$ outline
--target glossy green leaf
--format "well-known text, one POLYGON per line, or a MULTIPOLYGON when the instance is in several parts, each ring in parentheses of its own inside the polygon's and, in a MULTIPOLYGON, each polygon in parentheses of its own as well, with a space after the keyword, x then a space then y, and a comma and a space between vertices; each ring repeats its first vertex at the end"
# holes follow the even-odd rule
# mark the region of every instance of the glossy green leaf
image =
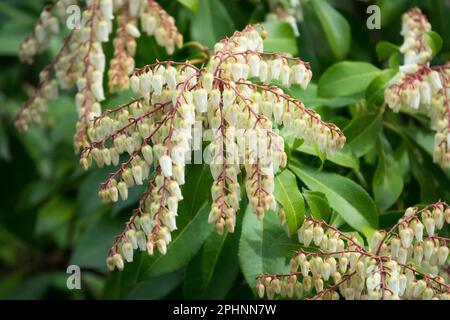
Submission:
POLYGON ((443 46, 443 41, 439 34, 433 31, 430 31, 425 33, 425 38, 427 43, 430 47, 432 49, 433 55, 434 56, 436 56, 441 50, 443 46))
POLYGON ((242 234, 239 246, 239 260, 242 272, 250 288, 255 291, 257 277, 265 272, 270 273, 285 273, 289 271, 289 265, 286 256, 291 255, 298 246, 298 240, 293 237, 290 239, 279 223, 277 214, 269 211, 265 216, 263 221, 259 221, 254 213, 248 208, 245 213, 242 228, 242 234))
POLYGON ((303 195, 307 203, 313 217, 317 219, 322 219, 325 221, 329 221, 331 214, 331 208, 326 197, 322 192, 316 191, 312 191, 305 189, 303 191, 303 195))
POLYGON ((290 170, 284 170, 275 177, 275 198, 285 210, 287 226, 288 226, 288 234, 291 236, 296 233, 303 222, 305 209, 305 205, 303 197, 298 188, 296 177, 290 170))
POLYGON ((267 37, 264 41, 264 50, 268 52, 277 52, 294 55, 294 56, 298 54, 297 43, 296 38, 293 30, 290 24, 284 21, 275 20, 277 21, 269 21, 262 24, 267 32, 267 37))
POLYGON ((397 19, 400 19, 402 13, 406 10, 408 6, 409 0, 376 0, 375 4, 380 8, 381 22, 381 26, 383 27, 393 22, 397 19))
POLYGON ((384 61, 394 54, 399 52, 399 47, 396 45, 390 42, 386 41, 381 41, 377 43, 376 48, 376 53, 379 61, 384 61))
POLYGON ((382 106, 384 103, 384 92, 389 82, 394 76, 398 72, 393 69, 382 70, 382 73, 373 80, 368 87, 365 93, 366 102, 369 108, 378 106, 382 106))
POLYGON ((318 84, 318 95, 324 97, 339 97, 350 96, 364 92, 373 79, 379 75, 381 71, 376 67, 369 63, 363 62, 359 62, 344 61, 335 64, 328 68, 321 77, 318 84))
POLYGON ((375 200, 380 210, 385 210, 391 207, 399 197, 403 189, 403 178, 398 164, 393 155, 388 142, 383 139, 377 144, 378 164, 373 179, 372 184, 375 200))
POLYGON ((151 299, 155 300, 164 298, 174 290, 182 283, 184 276, 183 270, 179 270, 171 273, 162 275, 151 279, 139 282, 131 288, 126 294, 123 298, 134 300, 139 299, 143 299, 147 300, 151 299))
POLYGON ((199 8, 199 0, 178 0, 178 2, 185 6, 193 12, 197 12, 199 8))
POLYGON ((347 178, 334 173, 320 172, 313 168, 304 165, 297 161, 293 161, 289 167, 306 185, 310 190, 324 193, 330 205, 345 221, 349 225, 359 232, 364 232, 363 227, 368 226, 375 228, 378 226, 378 212, 374 202, 363 188, 353 181, 347 178))
POLYGON ((233 234, 227 233, 223 235, 219 235, 214 231, 205 242, 202 248, 189 264, 186 272, 183 289, 184 293, 184 298, 189 299, 225 299, 239 272, 238 249, 242 225, 242 214, 239 214, 236 224, 236 229, 233 234))
POLYGON ((74 213, 74 208, 73 204, 58 197, 55 197, 41 207, 38 213, 35 230, 37 235, 50 235, 59 246, 62 247, 67 243, 68 224, 70 219, 74 213))
POLYGON ((207 46, 212 50, 216 42, 227 36, 231 36, 235 29, 234 24, 226 8, 220 0, 199 0, 199 9, 192 19, 191 34, 193 40, 197 41, 207 46))
POLYGON ((319 107, 324 106, 332 108, 341 108, 353 103, 357 101, 357 98, 353 97, 343 97, 327 98, 319 97, 317 93, 318 86, 315 84, 311 84, 304 90, 298 85, 294 85, 284 91, 286 92, 303 102, 306 107, 311 108, 315 108, 319 107))
POLYGON ((184 277, 184 270, 181 270, 166 274, 142 281, 136 281, 135 277, 139 266, 137 262, 128 269, 121 272, 115 271, 109 274, 105 282, 101 298, 110 300, 115 299, 134 299, 136 300, 143 299, 147 300, 152 299, 162 299, 180 285, 184 277))
MULTIPOLYGON (((326 160, 330 161, 343 167, 354 169, 359 169, 359 159, 351 153, 342 151, 343 150, 338 150, 331 156, 327 156, 326 160)), ((309 145, 302 145, 295 150, 303 153, 315 156, 318 156, 316 149, 309 145)))
POLYGON ((205 202, 211 201, 211 195, 210 191, 213 181, 209 165, 194 165, 196 164, 186 167, 186 184, 182 187, 183 197, 184 197, 183 201, 184 205, 189 212, 197 212, 205 202))
POLYGON ((123 228, 123 222, 120 222, 114 219, 108 214, 104 214, 93 221, 89 224, 80 236, 70 258, 70 263, 81 267, 82 268, 90 268, 105 271, 107 271, 106 260, 109 250, 113 244, 115 236, 121 233, 123 228))
POLYGON ((166 255, 161 255, 157 253, 152 257, 143 254, 138 280, 143 280, 175 271, 186 265, 190 260, 196 254, 213 230, 213 226, 207 223, 208 217, 210 210, 209 206, 204 205, 198 212, 190 214, 184 210, 180 210, 179 216, 176 221, 179 225, 179 229, 172 233, 172 242, 168 245, 166 255))
MULTIPOLYGON (((326 37, 326 39, 334 55, 337 60, 342 59, 346 56, 350 48, 351 36, 351 31, 349 23, 342 14, 335 9, 325 0, 310 1, 319 20, 326 37)), ((323 41, 320 38, 319 41, 323 41)))
POLYGON ((343 130, 343 132, 347 139, 347 142, 343 150, 346 151, 353 152, 358 158, 365 154, 374 147, 376 140, 381 129, 382 122, 380 114, 367 114, 354 118, 350 124, 343 130))

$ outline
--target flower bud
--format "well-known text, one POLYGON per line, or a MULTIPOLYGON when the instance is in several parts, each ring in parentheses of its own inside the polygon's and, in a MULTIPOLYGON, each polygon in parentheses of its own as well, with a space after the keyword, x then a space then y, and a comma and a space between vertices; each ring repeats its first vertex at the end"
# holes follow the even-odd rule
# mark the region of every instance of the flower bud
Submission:
POLYGON ((324 231, 322 227, 320 226, 315 226, 313 230, 313 234, 314 244, 317 246, 319 246, 324 234, 324 231))
POLYGON ((331 265, 326 262, 324 262, 321 266, 321 271, 320 271, 322 276, 324 280, 324 281, 328 281, 329 278, 331 273, 331 265))
POLYGON ((162 173, 163 173, 165 177, 171 177, 172 175, 172 160, 169 156, 165 155, 159 159, 159 163, 161 167, 162 173))
POLYGON ((113 258, 115 265, 119 271, 122 271, 124 267, 124 262, 122 256, 120 254, 116 253, 117 254, 114 254, 113 258))
POLYGON ((414 229, 414 234, 417 240, 417 241, 422 242, 423 240, 423 228, 424 228, 423 224, 419 221, 415 224, 414 229))
POLYGON ((283 62, 279 59, 276 59, 272 61, 271 66, 271 78, 274 79, 279 79, 281 71, 282 63, 283 62))
POLYGON ((401 240, 395 237, 393 238, 392 238, 390 242, 391 254, 394 259, 397 258, 398 254, 401 244, 401 240))
POLYGON ((140 230, 136 232, 136 239, 138 247, 141 251, 146 251, 147 247, 147 243, 146 236, 144 232, 145 231, 140 230))
POLYGON ((446 264, 448 255, 449 255, 449 249, 446 245, 439 247, 438 252, 438 263, 439 265, 443 265, 446 264))
POLYGON ((382 233, 378 231, 376 231, 373 236, 370 244, 370 248, 372 252, 376 252, 382 241, 384 237, 382 233))
POLYGON ((126 29, 127 34, 134 38, 139 38, 141 36, 140 32, 136 26, 137 25, 131 24, 133 23, 128 23, 126 26, 125 31, 126 29))
POLYGON ((306 260, 300 263, 301 271, 301 272, 304 277, 308 275, 310 270, 310 265, 309 261, 306 260))
POLYGON ((167 245, 165 240, 164 239, 160 239, 156 241, 156 245, 159 252, 163 255, 165 255, 167 252, 167 245))
POLYGON ((254 77, 258 77, 259 76, 260 68, 260 64, 261 60, 259 56, 255 55, 250 55, 249 59, 248 57, 249 63, 248 61, 250 68, 250 76, 254 77))
POLYGON ((322 290, 323 292, 324 287, 324 283, 322 279, 320 278, 316 278, 314 281, 314 286, 317 293, 321 292, 322 290))
POLYGON ((416 299, 420 297, 426 288, 426 282, 423 280, 418 280, 414 287, 413 295, 416 299))
POLYGON ((344 256, 339 259, 339 268, 340 272, 344 274, 345 273, 346 273, 348 265, 348 259, 344 256))
POLYGON ((308 229, 304 230, 303 235, 303 243, 305 247, 308 247, 310 244, 313 238, 313 232, 309 227, 308 229))
POLYGON ((134 250, 138 248, 138 247, 137 241, 136 234, 135 230, 131 229, 125 233, 125 235, 126 239, 131 243, 132 247, 134 250))
POLYGON ((303 285, 301 283, 297 282, 294 285, 294 293, 296 298, 298 299, 302 299, 303 297, 303 285))
POLYGON ((132 262, 133 260, 133 247, 131 243, 127 241, 124 241, 122 245, 122 253, 124 257, 127 262, 132 262))
POLYGON ((409 228, 405 228, 401 230, 400 231, 400 237, 402 245, 406 249, 410 247, 413 239, 413 231, 409 228))
POLYGON ((311 276, 304 276, 303 279, 302 283, 304 291, 306 292, 310 292, 312 288, 312 280, 311 276))
POLYGON ((112 256, 108 256, 107 259, 107 266, 110 271, 113 271, 115 269, 116 265, 113 257, 112 256))
POLYGON ((268 77, 268 66, 266 62, 265 61, 261 61, 260 64, 259 73, 259 77, 261 81, 262 82, 266 82, 266 81, 268 77))
POLYGON ((132 171, 133 177, 136 183, 136 185, 142 185, 143 183, 143 176, 142 167, 138 165, 132 167, 132 171))
POLYGON ((145 145, 142 149, 142 151, 141 151, 144 158, 144 159, 148 165, 152 165, 153 163, 153 151, 151 146, 147 145, 145 145))
POLYGON ((263 298, 265 293, 265 287, 263 283, 262 282, 258 282, 257 285, 256 290, 259 297, 259 298, 263 298))
POLYGON ((435 223, 434 219, 430 217, 431 218, 426 218, 424 221, 425 228, 427 232, 428 235, 434 235, 435 227, 435 223))
POLYGON ((122 199, 123 200, 127 200, 128 196, 128 188, 126 183, 122 181, 118 183, 117 188, 122 199))
POLYGON ((428 76, 432 90, 434 91, 432 92, 437 92, 441 90, 443 87, 441 79, 439 74, 437 71, 433 71, 429 73, 428 76))
POLYGON ((194 90, 193 96, 194 94, 194 99, 196 108, 198 112, 202 113, 207 111, 208 100, 207 91, 204 89, 199 89, 195 91, 194 90))
POLYGON ((423 258, 424 252, 423 254, 423 249, 422 245, 418 244, 414 247, 413 257, 417 264, 421 264, 423 258))
POLYGON ((160 95, 162 91, 163 83, 163 79, 162 75, 158 74, 155 74, 152 78, 151 84, 154 91, 156 95, 160 95))
POLYGON ((130 84, 131 90, 136 93, 140 93, 140 81, 138 76, 134 75, 130 78, 130 84))

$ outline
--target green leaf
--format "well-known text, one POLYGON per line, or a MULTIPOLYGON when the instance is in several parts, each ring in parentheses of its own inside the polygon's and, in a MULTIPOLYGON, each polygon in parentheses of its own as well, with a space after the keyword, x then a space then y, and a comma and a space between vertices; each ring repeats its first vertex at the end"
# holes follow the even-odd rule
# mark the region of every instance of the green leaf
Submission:
POLYGON ((235 233, 231 234, 227 233, 222 236, 214 232, 209 237, 205 242, 202 248, 189 264, 186 272, 183 289, 184 293, 184 298, 189 299, 225 299, 235 280, 239 272, 238 249, 242 225, 242 214, 240 214, 237 221, 235 233))
POLYGON ((298 85, 294 85, 287 89, 283 88, 288 93, 292 96, 303 102, 305 106, 311 108, 315 108, 319 107, 324 106, 332 108, 339 108, 347 106, 357 101, 357 99, 353 97, 342 97, 328 98, 318 97, 317 92, 318 86, 315 84, 311 84, 304 90, 298 85))
POLYGON ((234 24, 227 11, 226 7, 218 0, 199 0, 199 9, 192 19, 191 33, 192 39, 208 46, 211 50, 217 42, 227 36, 231 36, 235 29, 234 24))
POLYGON ((389 68, 397 70, 399 69, 401 58, 402 60, 402 56, 401 53, 398 52, 390 56, 389 61, 388 59, 388 64, 389 68))
POLYGON ((115 236, 122 232, 123 227, 123 223, 114 219, 108 214, 103 214, 102 216, 91 222, 84 232, 80 236, 76 243, 70 259, 70 264, 78 265, 82 268, 90 268, 105 271, 107 270, 106 264, 106 260, 109 250, 113 244, 115 236))
POLYGON ((290 239, 279 223, 277 215, 272 212, 266 214, 263 221, 259 221, 256 216, 251 210, 249 205, 245 213, 242 226, 242 234, 239 246, 239 260, 242 272, 250 288, 254 291, 256 286, 257 276, 266 273, 284 273, 289 272, 289 265, 286 259, 286 255, 292 254, 295 249, 298 248, 298 241, 293 237, 290 239))
MULTIPOLYGON (((332 156, 327 156, 327 160, 339 165, 343 167, 354 169, 359 169, 359 159, 349 152, 345 152, 341 150, 337 150, 332 156)), ((297 151, 314 156, 318 156, 317 151, 315 148, 309 145, 302 145, 295 150, 297 151)))
POLYGON ((297 55, 298 51, 296 38, 293 30, 290 24, 284 21, 274 20, 276 21, 269 21, 262 24, 267 32, 267 37, 264 41, 264 50, 268 52, 277 52, 287 54, 297 55))
POLYGON ((307 203, 313 217, 317 219, 321 219, 325 221, 329 221, 331 214, 331 208, 326 197, 322 192, 316 191, 311 191, 303 188, 303 195, 307 203))
POLYGON ((18 8, 14 5, 11 4, 11 5, 6 2, 8 1, 2 1, 0 4, 0 13, 14 21, 19 21, 23 24, 29 24, 33 23, 34 19, 33 16, 24 10, 18 8))
POLYGON ((275 199, 281 204, 285 211, 289 237, 290 236, 294 235, 303 222, 305 210, 305 205, 303 197, 298 188, 296 177, 290 170, 284 170, 275 177, 275 199))
POLYGON ((147 300, 151 299, 155 300, 164 298, 183 282, 184 270, 181 270, 149 279, 144 281, 135 282, 134 278, 137 267, 133 265, 134 269, 133 270, 115 271, 111 273, 106 280, 101 298, 110 300, 115 299, 143 299, 147 300))
POLYGON ((378 0, 374 3, 380 8, 381 22, 382 27, 389 25, 392 22, 397 19, 400 19, 400 15, 407 9, 409 0, 378 0))
POLYGON ((124 298, 133 300, 142 299, 148 300, 150 299, 155 300, 164 298, 174 290, 182 283, 184 276, 183 270, 172 272, 173 273, 166 274, 144 281, 138 282, 137 284, 133 285, 129 292, 128 291, 124 298))
POLYGON ((330 66, 321 77, 318 84, 318 95, 324 97, 337 97, 350 96, 364 92, 372 80, 379 75, 381 71, 376 67, 369 63, 363 62, 359 62, 343 61, 330 66))
POLYGON ((199 8, 199 0, 178 0, 178 2, 185 6, 193 12, 197 12, 199 8))
POLYGON ((382 106, 384 103, 384 93, 385 89, 389 82, 395 75, 397 71, 393 69, 382 70, 382 73, 373 80, 368 87, 365 93, 366 102, 369 108, 378 106, 382 106))
POLYGON ((354 118, 350 124, 343 130, 343 132, 347 139, 347 142, 343 150, 353 152, 358 158, 370 151, 374 146, 379 132, 380 132, 382 123, 381 119, 381 114, 368 114, 354 118))
POLYGON ((419 184, 420 188, 420 198, 423 203, 431 203, 437 199, 435 198, 447 199, 450 195, 450 190, 447 186, 449 185, 450 175, 449 170, 445 171, 438 165, 433 163, 432 152, 433 139, 431 136, 427 139, 425 137, 417 127, 408 128, 389 122, 387 124, 387 128, 391 129, 401 137, 407 149, 411 171, 412 174, 419 184), (430 141, 426 144, 426 140, 430 141))
POLYGON ((186 184, 182 187, 183 197, 184 197, 183 201, 187 209, 191 212, 197 212, 201 208, 203 204, 211 199, 210 190, 213 181, 209 165, 191 165, 186 168, 186 184))
POLYGON ((430 31, 425 33, 425 38, 427 43, 430 47, 432 49, 433 55, 434 56, 436 56, 441 50, 443 46, 443 41, 439 34, 433 31, 430 31))
POLYGON ((147 255, 143 255, 139 273, 137 280, 142 281, 157 276, 175 271, 186 265, 191 259, 196 254, 213 230, 213 226, 207 223, 208 217, 210 210, 209 206, 204 205, 198 212, 191 214, 185 210, 180 210, 179 216, 177 220, 180 225, 178 230, 172 233, 172 241, 168 246, 166 255, 161 255, 157 253, 152 258, 147 255))
POLYGON ((68 224, 74 212, 74 208, 73 204, 58 197, 55 197, 40 208, 38 213, 35 230, 37 235, 44 235, 42 234, 50 235, 57 243, 60 247, 64 246, 67 240, 68 224))
POLYGON ((319 172, 312 168, 304 165, 297 161, 293 161, 289 167, 306 185, 310 190, 324 193, 327 198, 330 205, 344 219, 346 223, 359 232, 364 232, 363 227, 367 225, 377 229, 378 223, 378 212, 374 202, 363 188, 353 181, 347 178, 334 173, 319 172))
POLYGON ((372 183, 375 201, 380 209, 384 211, 393 205, 400 195, 403 189, 403 178, 398 164, 393 155, 388 141, 384 139, 377 144, 378 160, 377 170, 375 171, 372 183))
POLYGON ((5 299, 10 300, 37 300, 45 298, 45 293, 51 288, 53 277, 55 276, 55 272, 41 272, 24 279, 15 289, 11 290, 5 299))
POLYGON ((3 123, 0 123, 0 160, 9 161, 10 161, 11 157, 8 135, 3 123))
POLYGON ((310 1, 319 20, 326 37, 326 39, 334 55, 337 60, 343 59, 347 54, 350 48, 351 40, 351 30, 348 21, 335 9, 325 0, 310 1))
POLYGON ((390 42, 386 41, 381 41, 377 43, 376 48, 376 53, 379 61, 384 61, 386 60, 394 54, 400 52, 398 46, 390 42))

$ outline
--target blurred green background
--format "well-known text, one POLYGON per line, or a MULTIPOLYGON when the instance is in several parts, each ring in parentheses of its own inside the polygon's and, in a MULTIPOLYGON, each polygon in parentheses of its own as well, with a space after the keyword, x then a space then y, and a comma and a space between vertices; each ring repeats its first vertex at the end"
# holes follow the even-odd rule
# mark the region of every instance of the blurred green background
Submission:
MULTIPOLYGON (((39 70, 49 62, 62 42, 62 37, 52 40, 50 50, 39 57, 33 66, 21 64, 17 57, 20 43, 32 29, 46 0, 1 0, 0 5, 0 263, 0 299, 89 299, 112 298, 144 298, 148 299, 198 297, 185 292, 185 273, 196 266, 196 258, 177 264, 182 267, 142 281, 123 281, 122 275, 106 273, 105 260, 115 234, 120 232, 139 196, 139 188, 133 189, 129 200, 110 206, 102 205, 97 196, 98 185, 109 174, 106 168, 83 173, 78 164, 78 157, 74 154, 72 144, 76 118, 72 92, 63 93, 50 107, 50 122, 43 128, 33 128, 25 134, 18 133, 13 124, 15 115, 36 82, 39 70), (66 268, 73 263, 82 268, 82 290, 68 290, 66 268), (120 287, 131 283, 131 288, 120 287)), ((329 0, 341 19, 348 21, 348 48, 338 51, 327 42, 323 24, 313 6, 304 4, 304 21, 299 22, 300 37, 296 38, 287 22, 270 22, 266 24, 272 33, 269 48, 293 53, 312 63, 316 81, 327 67, 340 60, 354 60, 367 61, 382 67, 376 56, 375 44, 382 39, 398 44, 402 41, 399 34, 401 14, 413 5, 419 5, 430 18, 434 30, 445 40, 441 61, 448 60, 450 49, 450 0, 407 1, 403 0, 376 1, 329 0), (366 9, 370 3, 379 4, 382 10, 382 30, 369 30, 365 27, 367 18, 366 9)), ((159 1, 176 19, 176 24, 187 40, 199 41, 211 47, 215 42, 250 23, 263 22, 276 1, 228 0, 170 1, 159 1)), ((252 294, 237 266, 237 243, 227 243, 231 248, 227 263, 236 265, 229 279, 221 279, 229 283, 223 291, 210 297, 231 298, 253 298, 252 294)), ((152 39, 144 38, 140 41, 136 60, 138 66, 166 59, 165 53, 152 39)), ((110 97, 105 106, 111 106, 127 100, 129 93, 110 97)), ((195 51, 184 49, 176 53, 174 60, 181 60, 195 56, 195 51)), ((416 192, 412 191, 410 203, 420 202, 416 192)), ((112 54, 112 47, 110 43, 104 47, 108 56, 112 54)), ((212 238, 207 240, 214 243, 217 239, 212 238)))

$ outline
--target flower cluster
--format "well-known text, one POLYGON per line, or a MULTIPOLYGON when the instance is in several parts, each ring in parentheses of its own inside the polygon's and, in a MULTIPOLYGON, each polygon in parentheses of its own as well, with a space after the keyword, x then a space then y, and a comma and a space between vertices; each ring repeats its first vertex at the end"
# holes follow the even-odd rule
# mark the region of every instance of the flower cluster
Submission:
POLYGON ((385 100, 387 104, 393 111, 397 112, 401 110, 420 111, 429 115, 431 119, 431 128, 436 131, 435 140, 434 161, 445 167, 450 167, 450 68, 449 64, 443 66, 429 67, 432 56, 431 51, 425 40, 425 32, 430 31, 431 27, 426 18, 416 7, 403 16, 403 22, 402 35, 406 38, 400 49, 404 55, 404 65, 400 67, 400 71, 394 77, 385 91, 385 100))
POLYGON ((425 33, 431 31, 431 26, 426 17, 424 16, 419 8, 413 8, 402 16, 402 27, 401 34, 404 38, 404 42, 400 48, 400 52, 404 55, 404 65, 427 63, 432 59, 432 50, 426 42, 425 33))
POLYGON ((274 176, 280 167, 286 166, 287 157, 284 151, 284 140, 276 131, 279 126, 309 143, 315 143, 323 152, 331 152, 343 146, 346 138, 336 126, 323 122, 319 115, 285 93, 280 88, 269 86, 270 80, 279 80, 286 86, 297 83, 305 88, 311 78, 310 66, 297 58, 263 51, 263 38, 266 32, 257 26, 249 26, 245 30, 217 43, 209 64, 204 68, 198 68, 187 62, 158 62, 136 70, 130 78, 130 87, 142 97, 106 112, 99 116, 93 115, 93 124, 87 132, 91 143, 83 151, 81 161, 83 167, 88 168, 94 160, 98 166, 117 165, 121 154, 128 153, 128 159, 101 185, 100 196, 104 201, 117 201, 119 197, 126 198, 129 188, 136 184, 142 184, 149 178, 148 187, 124 232, 118 238, 111 250, 108 260, 109 267, 123 268, 123 258, 129 262, 132 258, 132 251, 138 247, 153 255, 155 245, 163 255, 170 240, 170 232, 176 229, 177 204, 182 198, 180 188, 184 183, 184 171, 187 157, 192 149, 200 147, 202 142, 195 141, 195 128, 206 128, 211 142, 206 150, 214 182, 211 189, 212 203, 208 223, 214 223, 218 233, 234 231, 241 194, 239 176, 245 168, 244 185, 253 211, 261 220, 267 210, 275 210, 277 206, 274 196, 274 176), (129 233, 144 236, 145 241, 134 241, 129 233), (264 84, 258 84, 249 80, 257 79, 264 84))
POLYGON ((402 218, 388 231, 381 230, 375 232, 367 248, 353 236, 342 232, 325 222, 308 217, 298 232, 299 241, 303 246, 290 261, 291 272, 287 274, 260 275, 256 290, 261 298, 267 295, 270 300, 276 296, 301 299, 338 299, 342 298, 352 300, 377 299, 446 299, 450 299, 450 289, 447 270, 450 239, 437 235, 445 224, 450 224, 450 207, 445 203, 439 201, 420 210, 416 207, 408 208, 402 218))
MULTIPOLYGON (((136 48, 136 40, 141 34, 140 30, 155 37, 158 44, 165 47, 169 53, 173 53, 174 49, 182 46, 183 38, 178 32, 174 24, 174 20, 153 0, 88 0, 82 15, 80 28, 71 31, 53 62, 41 72, 40 83, 32 96, 23 106, 16 119, 16 126, 25 131, 31 123, 38 123, 42 121, 41 113, 45 112, 49 101, 55 98, 58 85, 65 90, 77 85, 76 103, 78 114, 78 119, 74 141, 75 150, 80 151, 89 144, 87 131, 93 118, 101 115, 101 103, 105 98, 103 80, 107 63, 103 50, 102 44, 110 41, 110 35, 113 31, 115 26, 115 14, 118 14, 116 31, 114 41, 114 53, 108 73, 109 79, 109 88, 111 92, 128 89, 129 83, 129 76, 135 68, 134 56, 136 48), (57 81, 51 77, 54 71, 57 81)), ((47 8, 38 24, 35 32, 36 38, 40 39, 47 35, 49 29, 56 31, 56 27, 51 27, 57 25, 53 17, 49 19, 51 9, 47 8)), ((22 46, 21 55, 27 61, 41 50, 30 50, 29 37, 22 46)), ((73 1, 58 1, 56 7, 61 7, 61 3, 68 5, 73 1)))
POLYGON ((67 8, 71 5, 75 4, 77 0, 58 0, 52 5, 46 6, 42 12, 38 21, 32 33, 22 42, 19 53, 19 58, 21 62, 25 62, 31 64, 33 63, 35 57, 47 49, 50 43, 49 39, 60 32, 59 22, 57 16, 63 21, 65 17, 67 8), (57 14, 53 14, 55 10, 57 14))

